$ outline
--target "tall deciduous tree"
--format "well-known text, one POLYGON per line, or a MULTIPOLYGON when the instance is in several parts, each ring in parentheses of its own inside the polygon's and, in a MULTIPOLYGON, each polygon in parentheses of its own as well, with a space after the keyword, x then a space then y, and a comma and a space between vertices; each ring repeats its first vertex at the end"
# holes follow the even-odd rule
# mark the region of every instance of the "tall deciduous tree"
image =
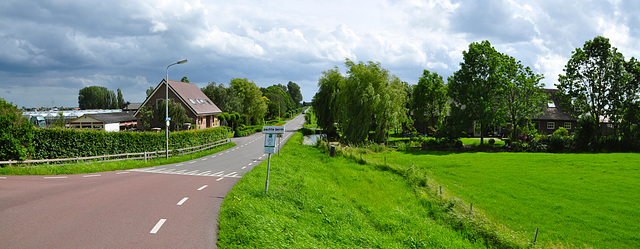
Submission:
POLYGON ((123 95, 120 88, 118 88, 117 91, 117 108, 123 108, 125 103, 123 96, 123 95))
POLYGON ((501 64, 501 68, 504 90, 501 96, 502 103, 500 105, 504 110, 505 120, 509 121, 512 125, 511 138, 514 140, 518 138, 517 129, 517 125, 521 123, 529 125, 531 117, 538 116, 543 112, 549 96, 543 92, 543 86, 540 81, 544 78, 542 75, 534 74, 529 67, 524 67, 521 63, 511 56, 503 55, 503 59, 501 64))
POLYGON ((436 73, 432 73, 425 69, 417 84, 413 86, 413 89, 411 101, 411 108, 414 118, 418 121, 425 122, 435 130, 439 129, 444 120, 447 111, 446 106, 448 98, 446 88, 442 77, 436 73))
POLYGON ((243 109, 242 113, 248 116, 252 124, 258 124, 262 123, 262 121, 267 111, 267 107, 266 103, 262 100, 262 94, 259 87, 253 82, 246 79, 235 78, 231 80, 230 84, 237 94, 241 101, 243 105, 243 109))
POLYGON ((117 99, 115 94, 113 91, 109 91, 106 87, 94 86, 89 86, 91 87, 86 87, 79 90, 79 94, 78 101, 80 109, 115 109, 117 105, 117 99))
POLYGON ((388 132, 391 126, 398 123, 402 120, 406 119, 406 112, 402 111, 405 107, 407 99, 402 86, 402 82, 396 77, 392 75, 378 63, 370 62, 366 64, 362 62, 356 63, 347 59, 345 63, 347 67, 347 77, 339 87, 340 91, 338 97, 341 109, 340 113, 339 126, 346 142, 355 143, 360 143, 369 140, 379 143, 386 142, 388 138, 388 132), (373 130, 373 134, 369 133, 373 130))
POLYGON ((597 130, 600 130, 600 124, 602 119, 606 117, 615 122, 620 113, 618 109, 621 108, 623 91, 628 75, 624 69, 624 58, 622 54, 618 52, 616 48, 611 46, 608 39, 600 36, 586 42, 582 48, 576 48, 564 69, 564 75, 559 75, 559 81, 558 88, 564 96, 565 101, 569 102, 573 112, 577 116, 587 114, 592 115, 597 130))
POLYGON ((289 81, 287 85, 287 91, 294 103, 296 108, 300 106, 301 102, 303 99, 303 97, 301 93, 300 87, 297 83, 290 81, 289 81))
POLYGON ((484 131, 489 127, 501 123, 501 109, 499 108, 501 92, 504 88, 500 73, 501 54, 494 49, 488 41, 484 41, 480 43, 470 43, 468 51, 463 51, 463 61, 460 65, 460 69, 451 76, 448 81, 448 93, 452 100, 452 112, 458 112, 451 115, 461 118, 461 122, 469 128, 476 121, 480 126, 482 145, 484 138, 484 131))
POLYGON ((323 129, 328 133, 336 133, 336 128, 335 124, 339 118, 338 101, 339 87, 345 79, 344 77, 339 71, 338 67, 334 67, 334 68, 323 72, 321 77, 318 82, 318 91, 314 96, 312 103, 313 109, 316 115, 318 126, 323 129))
POLYGON ((243 108, 242 100, 238 96, 235 91, 232 87, 225 87, 224 84, 218 84, 215 82, 210 82, 208 85, 201 89, 205 95, 215 103, 222 111, 231 113, 238 112, 242 112, 243 108))

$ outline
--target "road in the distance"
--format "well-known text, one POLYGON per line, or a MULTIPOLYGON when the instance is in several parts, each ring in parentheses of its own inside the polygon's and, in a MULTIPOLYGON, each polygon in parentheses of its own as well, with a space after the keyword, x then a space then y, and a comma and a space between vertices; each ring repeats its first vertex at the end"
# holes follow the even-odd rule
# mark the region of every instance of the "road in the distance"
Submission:
MULTIPOLYGON (((237 146, 228 150, 205 157, 182 163, 134 170, 63 176, 0 176, 0 248, 215 248, 217 239, 217 219, 223 199, 239 178, 267 157, 263 152, 264 134, 259 133, 246 137, 233 139, 237 146)), ((301 127, 305 119, 300 115, 287 123, 284 141, 296 130, 301 127)))

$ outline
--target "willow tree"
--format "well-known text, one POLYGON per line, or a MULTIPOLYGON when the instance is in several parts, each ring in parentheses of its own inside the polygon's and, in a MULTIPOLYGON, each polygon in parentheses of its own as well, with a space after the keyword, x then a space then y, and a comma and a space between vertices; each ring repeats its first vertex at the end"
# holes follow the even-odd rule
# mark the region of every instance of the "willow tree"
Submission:
POLYGON ((340 109, 339 116, 339 124, 344 140, 349 143, 361 143, 367 141, 372 141, 378 143, 386 142, 388 138, 388 133, 391 127, 403 122, 406 118, 405 106, 407 99, 402 83, 396 76, 392 75, 378 63, 371 62, 365 63, 361 62, 355 63, 347 59, 345 63, 347 67, 347 75, 340 85, 338 99, 340 109))

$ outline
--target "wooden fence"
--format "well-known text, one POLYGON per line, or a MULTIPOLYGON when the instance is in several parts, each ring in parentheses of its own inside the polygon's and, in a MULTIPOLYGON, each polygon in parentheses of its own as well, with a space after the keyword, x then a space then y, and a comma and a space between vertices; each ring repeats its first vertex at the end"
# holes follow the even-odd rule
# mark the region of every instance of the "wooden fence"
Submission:
MULTIPOLYGON (((4 167, 5 165, 24 164, 58 163, 71 162, 75 161, 76 163, 87 160, 100 160, 104 162, 128 160, 145 160, 145 163, 148 159, 162 157, 166 157, 166 151, 161 151, 144 152, 134 153, 127 153, 111 155, 107 155, 71 158, 49 159, 17 161, 0 161, 0 166, 4 167)), ((230 142, 229 138, 211 143, 187 148, 169 150, 169 156, 175 155, 185 155, 205 150, 226 144, 230 142)))

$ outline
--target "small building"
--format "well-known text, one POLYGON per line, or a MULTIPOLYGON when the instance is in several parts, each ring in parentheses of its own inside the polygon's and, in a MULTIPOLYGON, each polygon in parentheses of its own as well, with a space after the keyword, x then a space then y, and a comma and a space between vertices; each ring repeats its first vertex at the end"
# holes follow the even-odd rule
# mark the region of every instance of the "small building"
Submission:
POLYGON ((561 101, 557 95, 559 91, 558 89, 544 89, 544 93, 549 94, 549 99, 542 115, 532 118, 532 122, 540 135, 541 134, 550 135, 560 127, 564 127, 570 134, 575 131, 577 124, 577 118, 572 117, 571 113, 568 107, 561 101))
POLYGON ((103 130, 109 132, 113 132, 124 131, 128 129, 133 128, 137 126, 137 119, 132 113, 118 112, 108 113, 86 114, 82 116, 70 121, 69 126, 70 128, 79 129, 90 129, 103 130))
MULTIPOLYGON (((186 111, 187 116, 195 122, 190 127, 196 129, 203 129, 220 126, 217 116, 223 112, 194 84, 190 83, 170 80, 168 85, 169 91, 168 97, 181 105, 186 111)), ((144 107, 153 110, 157 110, 165 100, 166 94, 166 86, 164 78, 160 83, 142 104, 140 108, 144 107)), ((139 129, 162 128, 166 127, 164 121, 153 120, 150 127, 141 127, 143 123, 139 123, 139 129)), ((141 118, 141 114, 138 109, 134 114, 137 118, 141 118)))
POLYGON ((137 112, 142 105, 142 103, 134 103, 126 102, 122 108, 122 112, 133 113, 137 112))

